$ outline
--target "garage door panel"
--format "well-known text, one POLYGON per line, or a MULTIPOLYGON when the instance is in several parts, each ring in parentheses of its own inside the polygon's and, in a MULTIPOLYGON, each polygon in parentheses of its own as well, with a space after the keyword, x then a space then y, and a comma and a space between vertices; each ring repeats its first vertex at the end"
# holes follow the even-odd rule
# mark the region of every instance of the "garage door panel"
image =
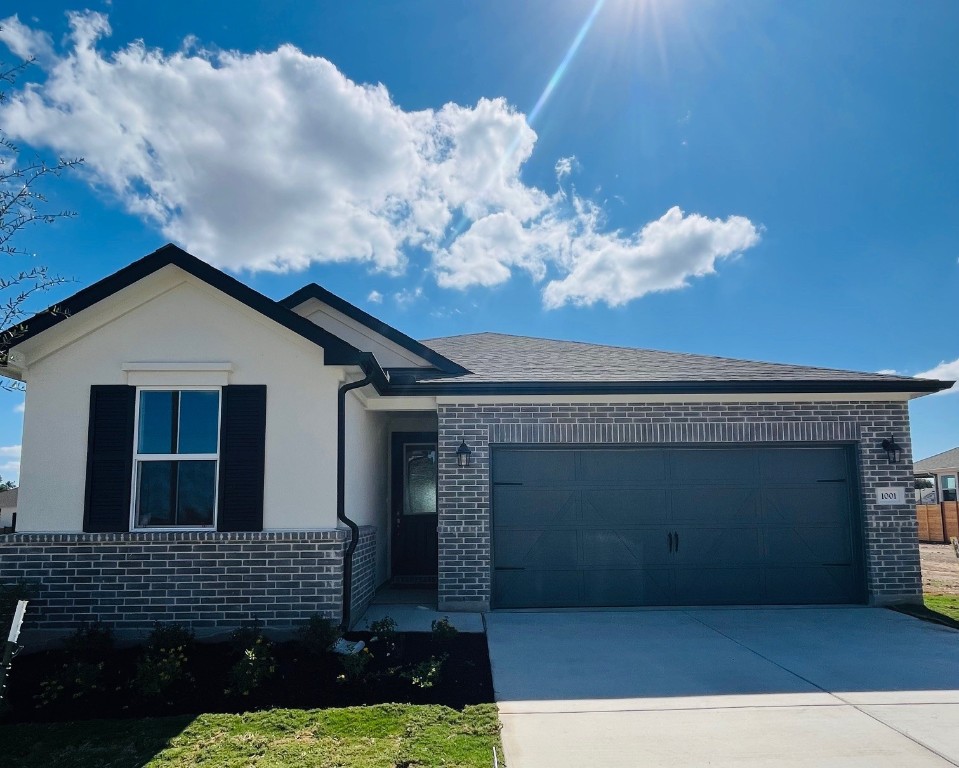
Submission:
POLYGON ((494 607, 776 604, 861 602, 863 571, 845 448, 724 448, 615 449, 583 448, 537 451, 494 450, 494 477, 511 478, 508 485, 493 485, 494 607))
POLYGON ((640 450, 619 449, 615 450, 582 450, 577 452, 577 468, 576 481, 587 484, 622 484, 626 482, 633 484, 662 484, 666 482, 666 452, 661 450, 640 450))
POLYGON ((768 449, 759 452, 760 476, 764 483, 811 483, 847 478, 847 460, 844 452, 833 448, 790 448, 788 449, 768 449))
POLYGON ((577 570, 555 571, 494 571, 493 599, 496 606, 501 608, 540 607, 570 607, 584 605, 582 572, 577 570))
POLYGON ((771 567, 766 569, 766 603, 771 604, 793 604, 797 603, 814 604, 833 604, 853 602, 861 599, 861 590, 856 570, 852 565, 831 567, 795 566, 771 567))
POLYGON ((494 483, 519 482, 530 485, 560 485, 573 480, 575 472, 575 452, 562 450, 510 450, 508 454, 508 460, 495 462, 493 466, 492 479, 494 483))
POLYGON ((495 550, 496 566, 521 567, 531 570, 537 569, 574 568, 579 565, 578 531, 574 529, 511 529, 497 532, 493 541, 495 550))
POLYGON ((761 497, 759 490, 753 487, 736 488, 716 487, 673 488, 670 492, 670 521, 676 525, 689 524, 704 525, 758 523, 761 517, 760 507, 761 497))
POLYGON ((674 577, 675 589, 675 601, 677 605, 720 605, 759 604, 763 602, 763 583, 761 566, 756 565, 752 567, 720 568, 693 567, 676 569, 674 577))
POLYGON ((578 523, 578 506, 575 492, 567 490, 530 489, 519 486, 499 486, 493 488, 493 501, 495 513, 495 524, 497 528, 531 528, 551 526, 574 525, 578 523))
POLYGON ((680 565, 700 565, 706 567, 724 566, 729 567, 750 564, 761 564, 764 559, 764 549, 760 527, 721 527, 718 523, 710 527, 687 527, 674 529, 677 536, 676 550, 670 555, 672 561, 680 565))
POLYGON ((853 555, 848 529, 826 527, 822 528, 805 527, 803 528, 766 528, 765 535, 767 559, 772 563, 806 564, 817 566, 839 563, 852 565, 853 555))
POLYGON ((764 507, 766 522, 772 524, 802 525, 806 524, 844 526, 848 524, 848 490, 845 483, 817 483, 812 485, 783 488, 766 488, 763 492, 764 507))
POLYGON ((653 528, 640 530, 590 529, 581 531, 582 567, 587 568, 643 568, 651 565, 668 563, 668 549, 666 545, 667 528, 653 528))
POLYGON ((665 524, 668 516, 667 493, 666 489, 583 489, 582 494, 583 503, 582 522, 584 526, 609 527, 665 524))
POLYGON ((755 450, 747 449, 675 449, 669 452, 670 475, 671 483, 685 485, 709 485, 713 486, 734 485, 750 485, 755 483, 758 467, 755 450))
POLYGON ((596 606, 648 606, 669 605, 673 603, 673 589, 671 581, 671 571, 666 568, 649 568, 640 570, 583 571, 583 605, 596 606))

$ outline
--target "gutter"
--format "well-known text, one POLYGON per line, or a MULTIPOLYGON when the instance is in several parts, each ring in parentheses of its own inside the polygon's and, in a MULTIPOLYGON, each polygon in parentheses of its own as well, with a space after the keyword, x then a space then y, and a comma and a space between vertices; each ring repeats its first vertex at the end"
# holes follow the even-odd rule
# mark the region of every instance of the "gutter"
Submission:
POLYGON ((372 383, 377 390, 386 385, 388 380, 372 354, 364 352, 360 364, 365 374, 362 379, 339 386, 337 397, 337 424, 336 511, 337 519, 345 524, 350 530, 350 539, 344 554, 343 573, 343 588, 341 628, 345 631, 350 629, 351 615, 353 557, 359 538, 359 526, 345 514, 345 444, 346 396, 349 391, 361 388, 372 383))

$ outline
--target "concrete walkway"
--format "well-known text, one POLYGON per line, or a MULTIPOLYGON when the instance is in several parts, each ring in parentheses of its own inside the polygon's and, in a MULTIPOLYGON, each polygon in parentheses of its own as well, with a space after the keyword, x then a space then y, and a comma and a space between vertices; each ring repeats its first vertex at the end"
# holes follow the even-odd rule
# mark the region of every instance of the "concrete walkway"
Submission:
POLYGON ((495 691, 504 727, 503 736, 508 768, 584 767, 619 768, 780 766, 784 768, 847 766, 866 768, 914 768, 959 765, 959 632, 881 609, 859 608, 642 610, 617 612, 491 613, 486 620, 495 691))

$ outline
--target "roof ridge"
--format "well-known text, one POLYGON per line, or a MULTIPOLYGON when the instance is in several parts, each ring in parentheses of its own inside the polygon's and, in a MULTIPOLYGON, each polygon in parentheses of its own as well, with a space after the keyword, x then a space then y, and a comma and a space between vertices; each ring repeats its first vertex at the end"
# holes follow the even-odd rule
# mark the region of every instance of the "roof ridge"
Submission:
POLYGON ((912 381, 915 377, 892 374, 880 374, 875 372, 800 363, 780 362, 734 357, 704 353, 667 350, 649 347, 639 347, 591 342, 579 340, 561 339, 486 331, 473 333, 459 334, 422 340, 420 342, 427 345, 433 341, 445 341, 453 339, 483 336, 496 336, 534 341, 549 341, 566 344, 573 344, 591 347, 638 352, 649 352, 671 356, 754 364, 764 366, 796 368, 805 368, 827 372, 857 373, 869 378, 877 377, 886 380, 912 381))
POLYGON ((959 446, 951 448, 921 459, 917 459, 915 463, 927 462, 955 451, 959 451, 959 446))

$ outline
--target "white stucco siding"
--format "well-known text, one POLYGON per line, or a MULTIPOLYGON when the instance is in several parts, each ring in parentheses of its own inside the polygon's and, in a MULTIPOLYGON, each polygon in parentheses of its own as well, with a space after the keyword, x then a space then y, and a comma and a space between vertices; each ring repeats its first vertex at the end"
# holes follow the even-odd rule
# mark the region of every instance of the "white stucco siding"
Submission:
POLYGON ((345 509, 347 516, 361 526, 371 525, 376 527, 376 586, 382 583, 388 578, 388 547, 390 530, 387 500, 388 418, 387 414, 368 411, 354 394, 348 394, 346 402, 345 454, 345 509))
MULTIPOLYGON (((269 530, 330 528, 335 526, 336 394, 340 369, 323 365, 323 350, 229 297, 171 266, 68 320, 23 346, 27 387, 22 454, 22 489, 19 504, 18 531, 80 531, 82 527, 90 386, 94 384, 128 384, 128 374, 120 366, 130 362, 229 362, 233 369, 227 375, 230 384, 266 384, 267 410, 264 527, 269 530)), ((166 371, 158 375, 158 383, 174 385, 179 374, 166 371)), ((183 384, 191 383, 196 374, 183 373, 183 384)))
POLYGON ((431 363, 360 323, 316 299, 310 299, 294 309, 297 313, 352 345, 360 350, 373 353, 383 368, 398 367, 432 367, 431 363))

